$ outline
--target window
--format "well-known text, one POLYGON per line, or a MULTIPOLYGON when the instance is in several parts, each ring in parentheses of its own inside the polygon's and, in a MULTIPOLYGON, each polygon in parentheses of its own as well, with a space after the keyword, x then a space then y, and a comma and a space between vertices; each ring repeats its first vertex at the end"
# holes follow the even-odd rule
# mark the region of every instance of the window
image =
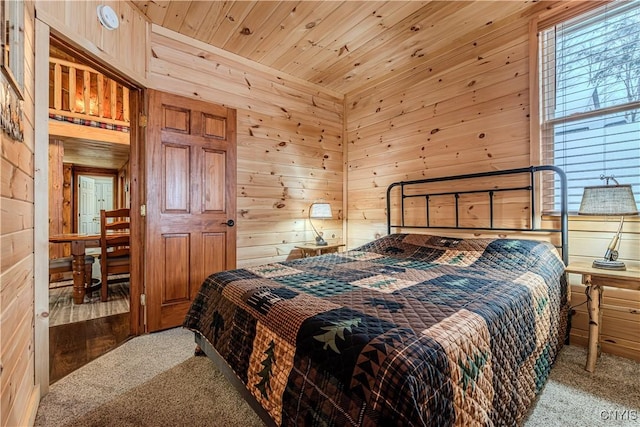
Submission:
POLYGON ((0 3, 0 43, 2 50, 2 57, 0 61, 0 68, 4 72, 5 76, 16 92, 19 98, 23 100, 24 60, 24 32, 23 28, 24 20, 24 1, 2 0, 0 3))
MULTIPOLYGON (((612 176, 622 184, 631 184, 637 200, 640 195, 640 2, 613 2, 549 28, 539 28, 540 74, 541 101, 540 114, 542 163, 560 166, 567 173, 570 213, 578 210, 584 186, 604 184, 600 176, 612 176)), ((559 211, 559 183, 545 186, 543 208, 545 212, 559 211)))

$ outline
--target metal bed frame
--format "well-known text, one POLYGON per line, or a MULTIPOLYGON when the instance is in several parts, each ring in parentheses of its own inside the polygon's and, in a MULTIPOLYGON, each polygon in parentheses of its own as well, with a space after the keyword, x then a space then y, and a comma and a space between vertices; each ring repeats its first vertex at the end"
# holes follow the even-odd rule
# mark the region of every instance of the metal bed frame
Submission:
POLYGON ((567 184, 566 175, 560 168, 551 165, 531 166, 530 167, 443 177, 430 178, 407 181, 393 182, 387 189, 386 205, 387 217, 387 233, 391 234, 391 228, 420 229, 443 229, 470 230, 509 231, 543 233, 560 233, 561 239, 561 251, 564 264, 568 265, 569 254, 568 249, 568 217, 567 184), (535 172, 550 171, 556 173, 560 181, 561 213, 560 228, 536 228, 536 197, 535 172), (451 191, 428 193, 423 192, 416 194, 406 194, 407 188, 424 184, 497 176, 516 175, 524 174, 529 175, 529 184, 525 186, 471 190, 467 191, 451 191), (512 228, 494 227, 494 195, 499 192, 526 191, 530 193, 530 209, 531 215, 528 227, 518 228, 512 228), (468 227, 460 226, 459 213, 459 199, 462 194, 480 194, 487 193, 489 204, 489 227, 468 227), (451 195, 455 197, 455 226, 446 226, 432 225, 430 220, 429 203, 431 197, 451 195), (405 225, 405 202, 406 198, 424 198, 426 202, 426 225, 405 225), (400 223, 392 223, 391 214, 391 192, 396 187, 400 187, 400 223))

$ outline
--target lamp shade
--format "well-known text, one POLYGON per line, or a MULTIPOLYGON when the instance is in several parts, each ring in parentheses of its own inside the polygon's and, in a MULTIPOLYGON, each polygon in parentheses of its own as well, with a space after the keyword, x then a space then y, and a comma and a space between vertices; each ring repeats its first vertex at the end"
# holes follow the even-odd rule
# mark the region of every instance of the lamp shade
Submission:
POLYGON ((332 218, 332 214, 331 205, 328 203, 313 203, 310 208, 309 217, 315 219, 325 219, 332 218))
POLYGON ((638 211, 635 199, 632 190, 631 185, 606 185, 604 186, 595 186, 585 187, 581 203, 578 214, 582 215, 615 216, 620 216, 637 215, 638 211))

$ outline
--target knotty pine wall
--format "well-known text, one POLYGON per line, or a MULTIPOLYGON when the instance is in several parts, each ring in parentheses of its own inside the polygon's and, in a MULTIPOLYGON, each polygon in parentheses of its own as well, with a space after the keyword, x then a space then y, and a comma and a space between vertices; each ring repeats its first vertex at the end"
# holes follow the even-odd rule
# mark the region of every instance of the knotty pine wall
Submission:
POLYGON ((358 245, 386 233, 385 195, 387 186, 395 181, 459 174, 487 170, 529 166, 528 22, 524 19, 502 25, 495 23, 479 34, 471 34, 464 40, 455 40, 438 51, 425 54, 427 58, 415 68, 346 96, 348 220, 348 240, 350 246, 358 245))
MULTIPOLYGON (((0 206, 1 210, 0 231, 1 260, 0 267, 0 426, 32 425, 39 400, 39 390, 34 380, 34 180, 34 66, 33 48, 34 38, 34 6, 32 1, 25 1, 24 6, 24 30, 25 42, 23 124, 24 128, 24 142, 18 142, 8 137, 4 132, 0 132, 1 162, 0 206)), ((0 76, 0 85, 5 83, 4 77, 0 76)))
MULTIPOLYGON (((347 140, 347 240, 350 248, 386 234, 385 198, 387 185, 395 181, 496 170, 529 166, 537 156, 531 150, 530 133, 530 94, 530 40, 528 16, 513 16, 490 24, 481 31, 468 34, 435 51, 425 53, 425 60, 409 70, 390 72, 387 79, 372 83, 345 97, 347 140)), ((610 303, 626 307, 623 312, 604 309, 602 339, 604 351, 640 360, 640 292, 608 289, 603 293, 610 303)), ((620 218, 597 221, 574 217, 570 221, 570 260, 590 263, 592 259, 602 257, 620 218)), ((638 267, 640 263, 640 221, 631 219, 626 222, 620 252, 621 258, 630 266, 638 267)), ((586 345, 588 318, 583 304, 573 319, 572 337, 575 343, 586 345)), ((584 290, 577 277, 570 276, 575 304, 580 303, 584 290)), ((506 215, 516 218, 525 218, 528 213, 515 207, 506 215)))
POLYGON ((37 1, 38 18, 52 27, 62 39, 70 40, 74 44, 79 45, 86 51, 114 67, 123 75, 136 82, 144 82, 147 62, 148 58, 143 54, 146 50, 148 23, 145 17, 131 4, 125 1, 104 0, 85 0, 81 1, 69 0, 54 0, 37 1), (116 12, 120 19, 118 31, 111 31, 104 28, 99 24, 96 13, 97 5, 107 4, 116 12))
MULTIPOLYGON (((48 383, 42 380, 48 378, 48 300, 45 279, 41 278, 36 286, 34 275, 44 274, 47 252, 46 231, 37 225, 42 222, 34 208, 34 203, 46 197, 47 188, 38 187, 38 183, 49 180, 35 165, 47 164, 48 140, 36 140, 36 107, 35 102, 36 86, 40 84, 40 94, 46 93, 46 81, 42 84, 35 81, 35 51, 42 48, 42 40, 36 37, 36 28, 52 26, 62 38, 74 41, 97 57, 126 73, 134 81, 143 83, 147 58, 133 53, 143 51, 147 41, 147 22, 125 2, 109 2, 122 15, 121 30, 113 36, 95 32, 90 36, 83 36, 90 26, 84 23, 94 21, 97 2, 57 1, 53 2, 24 0, 24 92, 23 112, 24 142, 15 142, 0 131, 0 210, 0 411, 0 427, 33 425, 40 398, 48 389, 48 383), (78 19, 77 8, 83 9, 88 20, 78 19), (34 252, 39 250, 42 259, 36 259, 34 252)), ((46 109, 38 120, 47 122, 46 109)), ((5 83, 0 74, 0 85, 5 83)))
MULTIPOLYGON (((524 166, 530 164, 529 131, 528 33, 528 18, 513 17, 502 22, 494 22, 477 34, 469 34, 434 52, 428 52, 414 70, 390 71, 390 80, 376 81, 356 92, 347 94, 343 107, 340 94, 332 94, 239 60, 234 60, 186 40, 176 40, 157 30, 152 38, 159 57, 149 59, 151 87, 218 102, 238 109, 238 228, 238 265, 244 265, 287 258, 296 242, 309 241, 312 236, 305 218, 309 202, 322 197, 332 202, 337 219, 323 223, 330 240, 345 239, 351 248, 386 233, 384 222, 384 190, 394 180, 524 166), (348 197, 348 235, 342 236, 342 201, 348 197), (342 123, 348 128, 345 159, 342 146, 342 123), (348 161, 348 171, 343 175, 342 161, 348 161)), ((1 152, 0 291, 0 390, 1 396, 0 425, 27 425, 35 414, 39 395, 34 381, 34 296, 33 269, 34 132, 33 1, 25 1, 25 142, 19 144, 0 135, 1 152)), ((118 43, 103 34, 85 35, 85 20, 66 21, 72 7, 85 7, 92 20, 97 2, 37 2, 39 18, 144 86, 147 58, 137 54, 122 59, 132 41, 146 41, 146 22, 138 22, 139 15, 122 24, 118 43)), ((612 314, 605 309, 602 336, 612 342, 602 346, 605 351, 636 357, 640 352, 636 313, 612 314)), ((570 238, 572 259, 589 259, 602 255, 616 223, 572 220, 570 238)), ((640 265, 638 221, 626 223, 621 254, 630 265, 640 265)), ((605 299, 640 309, 638 293, 606 289, 605 299)), ((586 326, 575 319, 572 337, 585 337, 586 326)), ((573 286, 574 295, 584 292, 578 284, 573 286)), ((127 2, 110 2, 111 7, 120 7, 127 2)), ((35 344, 41 348, 44 342, 41 338, 35 344)))
MULTIPOLYGON (((53 138, 49 142, 49 168, 48 172, 49 184, 49 235, 71 232, 71 212, 69 200, 65 200, 65 195, 71 192, 71 187, 68 182, 65 182, 65 173, 70 173, 70 168, 63 168, 64 146, 63 141, 53 138)), ((49 244, 49 259, 64 257, 71 254, 70 245, 49 244)))
POLYGON ((300 81, 160 27, 152 26, 151 55, 148 80, 151 88, 199 99, 237 109, 237 166, 237 267, 284 260, 298 255, 294 245, 313 241, 313 234, 307 218, 311 202, 322 199, 332 204, 334 220, 319 220, 314 223, 317 228, 322 228, 326 239, 331 242, 343 241, 342 221, 343 185, 343 106, 341 97, 306 82, 300 81))

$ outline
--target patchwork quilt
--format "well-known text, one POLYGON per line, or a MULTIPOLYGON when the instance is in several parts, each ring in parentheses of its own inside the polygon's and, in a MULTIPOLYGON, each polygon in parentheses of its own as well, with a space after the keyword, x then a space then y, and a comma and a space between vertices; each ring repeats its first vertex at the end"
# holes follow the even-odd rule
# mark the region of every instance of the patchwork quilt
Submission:
POLYGON ((392 234, 350 251, 215 273, 205 280, 184 321, 184 326, 202 335, 215 348, 278 425, 394 426, 521 425, 537 393, 543 388, 565 336, 567 313, 567 288, 562 260, 551 243, 511 239, 458 239, 416 234, 392 234))

